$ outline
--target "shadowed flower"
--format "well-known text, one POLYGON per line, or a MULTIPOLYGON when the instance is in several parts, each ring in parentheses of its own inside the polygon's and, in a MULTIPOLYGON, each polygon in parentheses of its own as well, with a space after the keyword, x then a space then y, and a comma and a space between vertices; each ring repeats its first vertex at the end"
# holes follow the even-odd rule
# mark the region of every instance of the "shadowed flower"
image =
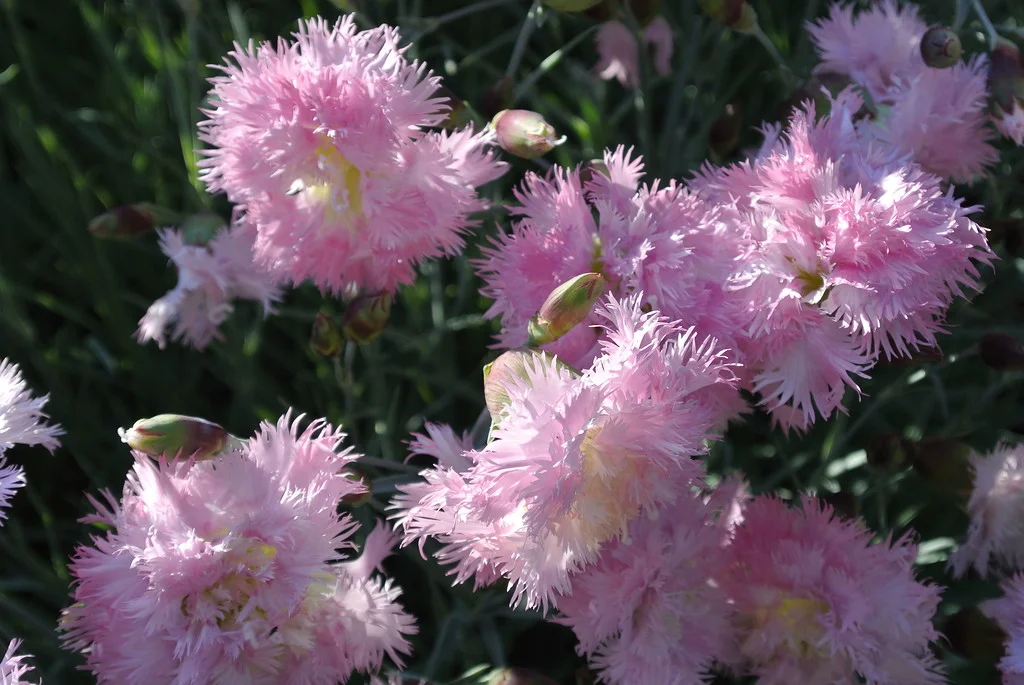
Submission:
POLYGON ((1024 570, 1024 445, 1003 445, 984 455, 971 455, 971 464, 974 474, 973 489, 967 506, 971 519, 966 542, 949 558, 954 575, 961 576, 972 566, 982 575, 988 574, 991 564, 1014 570, 1024 570))
MULTIPOLYGON (((624 87, 636 88, 639 82, 639 58, 637 41, 630 29, 620 21, 607 21, 600 26, 595 38, 599 59, 593 70, 603 80, 617 79, 624 87)), ((673 51, 673 31, 664 17, 658 16, 646 25, 643 32, 645 47, 649 46, 652 50, 652 65, 655 72, 663 77, 671 72, 671 59, 673 51)))
POLYGON ((23 661, 28 657, 25 655, 15 655, 21 644, 21 640, 15 639, 10 642, 0 662, 0 685, 29 685, 28 681, 23 679, 28 672, 34 669, 23 661))
POLYGON ((872 534, 860 522, 835 519, 830 508, 809 497, 798 510, 773 497, 759 497, 750 502, 728 548, 725 570, 717 578, 721 589, 730 597, 736 640, 730 654, 723 655, 719 662, 736 672, 756 675, 762 685, 788 685, 795 682, 853 685, 865 681, 872 685, 908 685, 946 682, 928 645, 939 636, 930 622, 939 604, 939 588, 916 581, 912 573, 917 548, 906 538, 871 545, 872 534))
POLYGON ((449 132, 424 132, 444 122, 450 106, 439 89, 439 78, 427 72, 421 63, 405 59, 398 32, 389 25, 359 32, 351 14, 331 26, 320 17, 301 23, 294 41, 235 48, 221 75, 214 78, 207 120, 200 123, 200 138, 210 145, 201 163, 202 177, 211 191, 222 191, 244 210, 246 223, 256 232, 255 257, 280 282, 312 281, 325 293, 388 292, 415 279, 415 264, 426 259, 460 252, 464 234, 473 224, 469 215, 485 206, 475 188, 501 175, 505 167, 489 150, 488 134, 465 128, 449 132))
POLYGON ((1019 685, 1024 682, 1024 575, 1017 574, 1002 582, 1004 596, 983 602, 980 607, 984 614, 995 620, 1006 634, 1005 654, 999 663, 1004 685, 1019 685))
POLYGON ((61 623, 65 645, 86 655, 88 666, 100 683, 197 685, 201 683, 320 684, 346 681, 353 671, 377 670, 385 654, 397 662, 410 650, 406 636, 415 632, 414 620, 395 603, 399 590, 372 574, 393 545, 391 536, 379 527, 367 536, 362 557, 340 563, 339 550, 355 547, 350 538, 358 525, 348 516, 336 513, 340 498, 362 492, 362 485, 347 476, 344 467, 360 456, 347 449, 337 452, 345 434, 319 419, 301 431, 287 414, 274 425, 267 423, 247 445, 204 462, 168 463, 137 454, 120 503, 106 492, 106 504, 92 500, 98 512, 84 521, 104 523, 112 529, 92 538, 92 545, 79 547, 72 561, 74 603, 64 613, 61 623))
POLYGON ((702 453, 720 414, 718 392, 733 392, 731 369, 712 340, 698 341, 692 329, 683 331, 658 314, 640 312, 638 295, 626 301, 611 300, 597 312, 607 320, 608 336, 593 367, 578 375, 549 357, 538 355, 518 373, 507 377, 507 398, 485 448, 464 452, 469 465, 459 470, 442 466, 422 472, 426 482, 403 485, 393 505, 406 544, 435 537, 443 546, 436 556, 444 564, 454 564, 455 583, 474 578, 478 586, 506 577, 513 591, 513 604, 524 598, 528 607, 556 605, 558 595, 570 590, 570 574, 597 560, 602 546, 626 534, 630 521, 675 500, 679 491, 702 473, 701 465, 692 458, 702 453))
POLYGON ((164 228, 160 233, 160 248, 169 257, 178 271, 178 285, 151 305, 139 323, 137 338, 141 344, 153 339, 162 350, 166 344, 168 328, 172 328, 171 339, 182 341, 198 349, 203 349, 214 339, 223 339, 218 329, 233 310, 232 300, 239 298, 260 302, 265 314, 274 312, 273 306, 280 298, 280 289, 272 284, 266 271, 253 263, 252 239, 243 232, 224 229, 218 232, 207 245, 193 245, 186 243, 181 231, 164 228))

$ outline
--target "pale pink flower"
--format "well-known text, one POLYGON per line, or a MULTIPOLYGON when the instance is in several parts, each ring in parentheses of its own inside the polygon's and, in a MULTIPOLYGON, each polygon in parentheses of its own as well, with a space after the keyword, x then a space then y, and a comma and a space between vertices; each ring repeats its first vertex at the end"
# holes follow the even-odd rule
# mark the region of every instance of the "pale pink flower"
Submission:
POLYGON ((734 672, 756 675, 761 685, 787 685, 796 682, 854 685, 863 679, 870 684, 907 685, 945 682, 928 645, 939 636, 930 622, 939 604, 939 588, 915 580, 912 570, 917 551, 907 538, 871 545, 872 534, 860 522, 835 519, 830 508, 807 497, 801 510, 789 508, 785 502, 772 497, 759 497, 749 503, 728 547, 725 570, 716 576, 720 588, 730 598, 736 640, 731 651, 721 657, 720 662, 734 672))
POLYGON ((5 358, 0 363, 0 455, 15 444, 40 445, 52 453, 60 444, 59 437, 65 431, 58 425, 47 425, 44 421, 49 417, 43 410, 50 396, 33 397, 22 375, 18 365, 5 358))
POLYGON ((471 451, 473 447, 470 434, 466 432, 461 436, 456 435, 454 431, 450 426, 428 422, 425 426, 427 435, 414 434, 409 450, 412 455, 420 454, 435 457, 439 465, 459 471, 468 469, 472 462, 464 456, 466 452, 471 451))
POLYGON ((406 60, 397 29, 387 26, 359 32, 350 14, 332 26, 320 17, 301 23, 294 42, 234 48, 221 76, 214 77, 208 119, 200 124, 200 137, 211 146, 201 163, 202 177, 211 191, 222 191, 245 211, 245 221, 256 232, 255 257, 279 282, 313 281, 323 291, 351 294, 351 290, 390 291, 413 280, 417 262, 461 251, 464 233, 474 224, 469 215, 486 206, 475 188, 501 175, 505 167, 489 149, 489 135, 466 128, 448 133, 423 132, 445 120, 448 106, 437 91, 440 81, 419 62, 406 60))
POLYGON ((174 264, 178 272, 178 281, 175 287, 151 305, 139 323, 137 339, 143 343, 153 339, 162 350, 166 344, 168 329, 172 327, 171 337, 199 349, 205 348, 213 339, 223 339, 218 329, 233 310, 233 300, 241 298, 260 302, 265 315, 274 312, 274 305, 281 297, 280 289, 272 283, 266 271, 253 263, 252 238, 243 231, 221 229, 207 245, 187 244, 181 232, 173 229, 162 229, 160 233, 160 248, 174 264))
POLYGON ((16 491, 25 485, 24 469, 20 466, 15 464, 8 464, 5 457, 0 456, 0 526, 7 517, 6 509, 10 506, 10 501, 16 491))
POLYGON ((1024 682, 1024 574, 1018 573, 1002 582, 1003 597, 983 602, 980 607, 985 614, 997 622, 1006 634, 1005 654, 999 663, 1004 685, 1019 685, 1024 682))
POLYGON ((966 541, 949 559, 954 575, 961 576, 972 566, 983 575, 989 572, 991 563, 1013 570, 1024 570, 1024 445, 1001 444, 988 454, 971 456, 971 463, 974 474, 973 488, 968 504, 968 509, 971 519, 966 541))
POLYGON ((98 513, 84 520, 104 523, 112 529, 92 537, 92 546, 79 547, 72 561, 74 603, 65 611, 61 624, 65 645, 85 654, 88 666, 100 683, 197 685, 201 683, 324 684, 347 680, 353 671, 377 670, 385 654, 397 662, 410 650, 406 637, 415 632, 414 620, 395 603, 400 590, 372 574, 393 544, 390 535, 378 527, 367 537, 362 558, 340 562, 339 550, 354 548, 351 537, 358 525, 347 515, 337 515, 340 498, 362 492, 362 486, 347 476, 344 467, 359 457, 348 448, 337 452, 345 434, 319 419, 301 431, 288 413, 274 425, 266 423, 250 442, 207 462, 155 463, 139 452, 119 503, 107 492, 105 504, 92 499, 98 513))
POLYGON ((720 387, 731 391, 734 380, 730 368, 712 340, 699 342, 692 329, 683 331, 656 312, 641 313, 639 294, 624 302, 613 298, 597 312, 607 319, 608 336, 593 367, 579 375, 538 356, 524 379, 512 378, 506 388, 509 398, 485 447, 463 453, 472 465, 460 471, 443 466, 422 472, 426 482, 401 486, 393 506, 406 544, 432 537, 443 543, 437 558, 444 564, 454 564, 455 583, 473 578, 479 586, 507 577, 515 603, 524 598, 528 607, 555 605, 558 594, 570 590, 570 574, 595 561, 603 545, 625 534, 630 521, 675 500, 678 492, 701 473, 701 465, 692 458, 702 453, 721 410, 717 405, 720 387))
POLYGON ((843 393, 849 388, 859 391, 854 377, 863 376, 879 356, 909 355, 912 349, 935 345, 946 308, 954 298, 979 287, 977 264, 989 264, 993 258, 982 229, 968 217, 977 208, 964 208, 937 177, 908 162, 893 160, 888 152, 858 135, 852 119, 861 101, 848 89, 832 103, 832 113, 817 123, 812 106, 795 114, 786 132, 750 161, 722 169, 706 168, 695 183, 718 207, 732 237, 742 242, 725 287, 747 316, 738 345, 751 386, 777 421, 799 429, 842 408, 843 393))
POLYGON ((1013 108, 1011 112, 999 111, 999 115, 993 117, 993 122, 997 130, 1003 135, 1012 140, 1019 146, 1024 145, 1024 110, 1019 101, 1015 99, 1013 104, 1013 108))
MULTIPOLYGON (((728 349, 741 321, 724 287, 735 251, 728 225, 718 220, 716 208, 674 182, 640 186, 643 161, 622 147, 603 153, 607 173, 594 170, 583 184, 579 171, 556 168, 544 178, 530 172, 515 193, 519 204, 508 209, 517 218, 511 233, 500 235, 492 246, 485 248, 476 268, 485 282, 482 293, 495 300, 486 316, 502 318, 502 330, 497 341, 499 347, 514 348, 527 342, 527 323, 554 288, 573 277, 592 270, 603 274, 609 290, 620 298, 643 290, 647 304, 697 330, 699 337, 712 336, 728 349)), ((593 314, 561 339, 543 347, 568 363, 581 368, 590 365, 599 349, 599 317, 593 314)))
POLYGON ((15 639, 9 643, 3 656, 0 660, 0 685, 28 685, 28 681, 23 678, 28 672, 34 669, 23 661, 28 657, 25 655, 15 655, 21 644, 21 640, 15 639))
POLYGON ((600 681, 612 685, 651 683, 679 685, 704 683, 711 662, 724 652, 732 635, 728 598, 714 580, 724 560, 723 531, 714 521, 717 510, 684 490, 675 501, 652 516, 643 516, 630 523, 628 535, 605 546, 596 562, 572 577, 572 592, 557 601, 561 616, 554 621, 571 627, 579 640, 578 652, 587 655, 592 667, 600 670, 600 681))
MULTIPOLYGON (((593 70, 603 80, 617 79, 624 87, 636 88, 639 82, 639 58, 637 41, 630 29, 619 21, 607 21, 600 26, 595 38, 599 59, 593 70)), ((652 48, 652 65, 655 72, 663 76, 671 73, 671 61, 674 37, 671 27, 663 17, 659 16, 647 24, 643 32, 645 46, 652 48)))

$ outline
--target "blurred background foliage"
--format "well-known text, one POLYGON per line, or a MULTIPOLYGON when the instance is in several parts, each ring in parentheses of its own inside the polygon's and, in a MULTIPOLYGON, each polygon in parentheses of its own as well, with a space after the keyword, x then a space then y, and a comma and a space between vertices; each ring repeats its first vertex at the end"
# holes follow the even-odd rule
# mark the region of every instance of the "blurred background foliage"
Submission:
MULTIPOLYGON (((118 493, 132 459, 115 432, 142 417, 171 412, 203 416, 242 436, 289 408, 342 423, 360 452, 390 463, 367 466, 375 497, 352 513, 366 522, 382 514, 396 483, 414 477, 417 462, 403 465, 408 437, 429 419, 469 430, 483 407, 479 369, 495 355, 488 345, 497 326, 481 316, 487 307, 466 258, 424 265, 417 285, 402 289, 386 332, 371 344, 348 347, 338 360, 321 360, 308 349, 309 328, 319 308, 339 309, 309 286, 290 291, 276 316, 264 322, 257 308, 242 302, 223 329, 224 339, 200 353, 180 345, 138 345, 132 334, 147 306, 177 278, 152 236, 130 241, 97 241, 85 230, 90 218, 120 204, 150 201, 187 213, 211 210, 229 217, 226 200, 205 194, 195 172, 196 130, 208 78, 233 43, 277 38, 294 30, 297 18, 358 10, 361 25, 398 24, 412 44, 410 55, 428 62, 482 125, 493 112, 493 91, 504 74, 531 4, 528 0, 145 0, 0 0, 0 354, 19 363, 36 392, 50 392, 49 412, 68 432, 56 455, 17 446, 8 455, 27 468, 28 481, 0 535, 0 638, 23 637, 46 683, 92 683, 76 656, 61 652, 53 628, 66 599, 68 556, 90 531, 75 520, 89 509, 84 494, 106 487, 118 493)), ((948 587, 938 621, 948 636, 937 648, 959 683, 995 683, 994 654, 967 647, 953 615, 998 592, 991 583, 972 578, 954 583, 944 572, 946 557, 967 524, 957 491, 969 487, 964 472, 944 473, 941 461, 953 438, 981 451, 1021 433, 1021 372, 992 370, 977 353, 979 336, 994 330, 1024 338, 1024 240, 1023 156, 1004 143, 1005 155, 989 179, 957 192, 981 206, 1002 260, 986 276, 984 293, 952 309, 941 355, 878 366, 862 397, 848 396, 849 415, 818 425, 807 435, 783 435, 756 412, 714 447, 708 464, 715 475, 742 469, 757 490, 826 495, 842 512, 862 514, 880 537, 916 530, 921 540, 920 573, 948 587), (909 468, 914 452, 931 455, 934 468, 909 468)), ((595 21, 547 11, 529 38, 510 87, 515 106, 542 112, 569 141, 538 162, 514 161, 509 175, 486 190, 498 202, 526 170, 591 160, 606 146, 636 145, 647 159, 647 178, 683 178, 710 156, 718 162, 735 161, 760 140, 756 125, 784 117, 816 60, 804 23, 824 13, 827 3, 801 0, 754 0, 761 25, 796 77, 788 78, 756 40, 725 30, 703 16, 694 0, 678 0, 661 6, 677 37, 671 76, 647 79, 636 93, 593 77, 595 21)), ((404 603, 421 621, 409 672, 450 683, 473 668, 511 665, 532 667, 563 683, 588 683, 570 631, 508 607, 504 592, 451 588, 442 570, 411 550, 394 555, 386 565, 404 589, 404 603)), ((1018 35, 1011 18, 1024 16, 1024 1, 985 0, 986 9, 1008 36, 1018 35)), ((952 24, 957 2, 929 0, 921 10, 930 22, 952 24)), ((467 253, 508 222, 497 210, 486 215, 467 253)), ((969 53, 985 49, 978 23, 970 17, 960 34, 969 53)))

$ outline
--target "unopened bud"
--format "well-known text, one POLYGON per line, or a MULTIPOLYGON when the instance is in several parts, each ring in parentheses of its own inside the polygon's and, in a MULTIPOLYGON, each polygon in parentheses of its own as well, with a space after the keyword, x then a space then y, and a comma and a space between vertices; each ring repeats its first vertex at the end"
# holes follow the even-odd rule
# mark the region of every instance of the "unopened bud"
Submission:
POLYGON ((921 56, 927 66, 935 68, 948 68, 959 62, 962 54, 962 45, 957 33, 947 26, 933 26, 927 30, 921 38, 920 47, 921 56))
POLYGON ((1024 144, 1024 109, 1021 104, 1024 99, 1024 68, 1019 50, 1015 44, 1003 38, 999 38, 989 57, 989 68, 987 84, 990 95, 990 109, 996 128, 1005 136, 1010 138, 1019 145, 1024 144))
POLYGON ((484 95, 481 104, 481 113, 486 117, 491 118, 495 117, 498 113, 509 108, 513 104, 514 90, 514 82, 512 77, 506 76, 500 79, 492 85, 484 95))
POLYGON ((967 499, 973 487, 973 470, 970 463, 971 447, 955 439, 935 437, 927 437, 909 444, 908 454, 915 470, 922 479, 940 491, 961 499, 967 499))
POLYGON ((541 364, 554 365, 577 376, 579 372, 553 355, 542 350, 520 348, 506 351, 483 368, 485 402, 493 422, 510 402, 508 388, 513 383, 530 382, 531 372, 539 369, 541 364))
POLYGON ((383 331, 389 321, 393 297, 392 293, 383 293, 372 295, 359 295, 347 305, 343 318, 342 331, 345 338, 357 343, 367 343, 377 338, 383 331))
POLYGON ((222 451, 228 444, 230 434, 218 424, 200 418, 173 414, 164 414, 139 420, 128 430, 122 429, 118 431, 122 441, 135 450, 154 457, 187 458, 193 457, 198 460, 210 459, 222 451))
POLYGON ((452 91, 444 86, 439 86, 434 95, 436 98, 444 100, 449 109, 446 119, 440 125, 442 128, 451 129, 459 127, 464 123, 463 120, 466 109, 465 102, 452 91))
POLYGON ((555 129, 538 113, 527 110, 506 109, 495 115, 490 124, 495 132, 496 139, 501 148, 513 155, 526 159, 532 159, 545 154, 564 141, 564 137, 558 139, 555 129))
POLYGON ((972 661, 993 664, 1001 659, 1004 653, 1004 644, 1007 636, 996 622, 987 617, 979 607, 969 607, 961 610, 949 619, 943 629, 943 633, 954 651, 972 661))
POLYGON ((757 16, 752 6, 745 0, 698 0, 700 7, 709 17, 738 32, 746 33, 754 31, 757 26, 757 16))
POLYGON ((603 159, 593 159, 582 165, 580 172, 580 178, 581 184, 585 185, 592 181, 598 175, 609 177, 609 170, 607 165, 603 159))
POLYGON ((345 470, 344 475, 349 479, 359 484, 361 491, 343 496, 340 501, 346 505, 353 508, 366 504, 372 497, 372 493, 371 480, 363 470, 356 465, 349 465, 345 470))
POLYGON ((153 204, 145 203, 120 206, 102 214, 90 221, 88 229, 93 236, 100 238, 133 238, 154 231, 157 227, 175 225, 180 221, 180 215, 173 211, 153 204))
POLYGON ((844 518, 855 519, 860 515, 860 499, 851 492, 843 490, 835 493, 825 493, 819 498, 834 509, 836 513, 844 518))
POLYGON ((536 671, 529 669, 517 667, 511 668, 503 668, 492 672, 486 683, 489 685, 559 685, 556 681, 536 671))
POLYGON ((896 470, 904 466, 908 460, 908 442, 896 433, 889 433, 875 437, 866 449, 866 459, 869 466, 877 470, 896 470))
POLYGON ((334 358, 340 354, 344 344, 344 337, 334 318, 325 312, 318 312, 313 323, 309 344, 314 353, 323 358, 334 358))
POLYGON ((990 332, 983 335, 979 342, 979 353, 983 362, 990 367, 997 370, 1010 371, 1024 370, 1024 345, 1015 337, 1003 332, 990 332))
POLYGON ((557 287, 546 299, 536 314, 528 321, 528 345, 537 346, 558 340, 577 325, 585 320, 604 291, 605 280, 599 273, 585 273, 575 277, 557 287))
POLYGON ((565 12, 580 12, 588 9, 604 1, 602 0, 543 0, 543 4, 555 10, 565 12))
POLYGON ((735 150, 739 141, 742 120, 737 106, 731 103, 726 105, 721 116, 713 122, 709 130, 709 148, 718 163, 735 150))
POLYGON ((211 213, 201 213, 186 217, 180 224, 180 231, 185 244, 203 246, 208 244, 218 232, 225 228, 225 221, 218 215, 211 213))

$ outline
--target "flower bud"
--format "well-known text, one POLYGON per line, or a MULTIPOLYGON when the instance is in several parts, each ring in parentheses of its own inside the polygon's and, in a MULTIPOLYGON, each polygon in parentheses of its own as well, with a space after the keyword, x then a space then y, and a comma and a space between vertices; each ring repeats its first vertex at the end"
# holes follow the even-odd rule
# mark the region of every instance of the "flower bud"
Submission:
POLYGON ((711 18, 721 23, 726 27, 742 33, 752 32, 757 26, 757 16, 752 6, 745 0, 698 0, 701 9, 711 18))
POLYGON ((609 170, 607 165, 603 159, 593 159, 581 165, 580 174, 580 182, 584 186, 592 181, 598 175, 609 177, 609 170))
POLYGON ((359 295, 349 303, 343 316, 342 331, 345 338, 357 343, 367 343, 377 338, 383 331, 389 320, 393 297, 391 292, 371 295, 359 295))
POLYGON ((578 324, 585 320, 604 291, 604 279, 599 273, 585 273, 575 277, 557 287, 546 299, 536 314, 528 321, 528 346, 537 346, 558 340, 578 324))
POLYGON ((604 1, 602 0, 542 0, 543 4, 557 11, 568 12, 580 12, 588 9, 604 1))
POLYGON ((954 651, 972 661, 993 664, 1003 657, 1006 635, 997 623, 989 618, 977 607, 967 607, 950 617, 942 631, 954 651))
POLYGON ((860 499, 851 492, 844 490, 834 493, 826 493, 820 496, 820 499, 833 508, 837 514, 846 518, 853 519, 857 518, 860 514, 860 499))
POLYGON ((964 500, 968 498, 973 487, 973 470, 970 463, 971 448, 964 443, 954 439, 935 437, 927 437, 918 441, 906 444, 908 448, 908 454, 914 469, 923 480, 942 492, 964 500))
POLYGON ((990 109, 996 127, 1003 135, 1012 139, 1018 145, 1024 144, 1024 109, 1021 104, 1024 97, 1024 68, 1019 50, 1015 44, 1005 39, 999 38, 990 56, 988 79, 988 87, 990 95, 990 109))
POLYGON ((1024 370, 1024 345, 1013 336, 1003 332, 996 332, 984 333, 979 342, 979 353, 983 362, 990 367, 997 370, 1012 371, 1024 370))
POLYGON ((341 353, 345 339, 334 318, 324 312, 318 312, 313 323, 309 344, 314 353, 323 358, 335 358, 341 353))
POLYGON ((527 110, 506 110, 499 111, 492 120, 491 125, 495 132, 496 139, 501 148, 513 155, 526 159, 532 159, 543 155, 564 141, 564 138, 556 138, 556 131, 540 114, 527 110))
POLYGON ((491 673, 487 681, 487 685, 559 685, 556 681, 536 671, 529 669, 517 667, 511 668, 502 668, 491 673))
POLYGON ((714 161, 720 162, 736 149, 739 141, 742 119, 736 105, 730 103, 725 106, 723 113, 712 124, 709 130, 709 145, 714 161))
POLYGON ((904 466, 908 459, 908 442, 896 433, 889 433, 875 437, 866 449, 866 459, 869 466, 877 470, 896 470, 904 466))
POLYGON ((354 508, 366 504, 372 497, 372 490, 371 481, 367 474, 360 468, 356 465, 349 465, 345 470, 344 475, 351 480, 357 482, 363 490, 358 492, 343 496, 341 499, 342 504, 354 508))
POLYGON ((180 224, 180 229, 184 243, 189 245, 204 246, 208 244, 220 230, 225 229, 225 221, 218 215, 211 213, 201 213, 188 216, 180 224))
POLYGON ((554 364, 576 376, 580 375, 578 371, 551 354, 542 350, 520 348, 506 351, 483 368, 485 402, 492 419, 498 417, 510 401, 508 391, 509 384, 517 381, 529 381, 530 376, 529 372, 535 369, 539 363, 554 364))
POLYGON ((102 214, 90 221, 88 229, 93 236, 100 238, 133 238, 154 231, 157 227, 177 224, 180 220, 180 216, 171 210, 149 203, 138 203, 117 207, 102 214))
POLYGON ((139 420, 128 430, 121 428, 118 432, 121 440, 135 450, 154 457, 183 458, 193 457, 197 460, 205 460, 213 458, 227 446, 230 436, 226 430, 219 425, 201 418, 172 414, 165 414, 139 420))
POLYGON ((445 101, 449 108, 447 118, 439 124, 442 128, 450 130, 462 126, 466 108, 465 102, 452 91, 444 86, 439 86, 435 92, 434 97, 445 101))
POLYGON ((933 68, 948 68, 959 62, 962 54, 962 45, 957 33, 947 26, 933 26, 927 30, 921 38, 920 47, 921 56, 926 65, 933 68))
POLYGON ((481 113, 485 116, 491 118, 495 117, 501 111, 509 108, 513 104, 514 88, 514 82, 512 77, 506 76, 500 79, 492 85, 484 95, 481 104, 481 113))

